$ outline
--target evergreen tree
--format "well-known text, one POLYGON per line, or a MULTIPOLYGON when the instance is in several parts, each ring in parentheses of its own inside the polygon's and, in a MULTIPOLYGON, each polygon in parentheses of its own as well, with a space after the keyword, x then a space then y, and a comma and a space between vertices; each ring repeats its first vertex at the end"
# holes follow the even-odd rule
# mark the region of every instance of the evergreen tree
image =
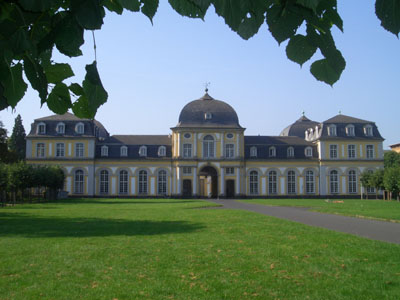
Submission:
POLYGON ((12 133, 8 142, 8 144, 10 151, 15 153, 17 160, 23 160, 25 159, 26 149, 26 135, 24 127, 22 123, 22 119, 19 113, 15 120, 15 122, 12 133))
POLYGON ((0 122, 0 162, 7 162, 8 160, 8 155, 7 136, 7 130, 5 129, 3 124, 1 120, 0 122))

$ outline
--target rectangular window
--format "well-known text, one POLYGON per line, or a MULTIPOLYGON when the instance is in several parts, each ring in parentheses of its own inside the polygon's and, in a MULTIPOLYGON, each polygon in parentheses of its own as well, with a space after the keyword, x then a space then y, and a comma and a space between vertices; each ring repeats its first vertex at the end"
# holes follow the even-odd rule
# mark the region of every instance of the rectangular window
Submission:
POLYGON ((226 144, 225 147, 225 157, 228 158, 233 158, 234 156, 234 144, 226 144))
POLYGON ((374 145, 366 145, 366 158, 369 159, 373 159, 374 157, 374 145))
POLYGON ((75 146, 75 156, 78 157, 84 157, 84 144, 82 143, 76 143, 75 146))
POLYGON ((186 158, 191 158, 192 156, 192 144, 183 144, 183 157, 186 158))
POLYGON ((235 174, 235 170, 234 167, 228 167, 226 168, 225 169, 226 175, 233 175, 235 174))
POLYGON ((64 143, 57 143, 56 146, 56 157, 64 157, 65 155, 65 148, 64 143))
POLYGON ((38 134, 44 134, 46 133, 46 129, 45 124, 39 124, 38 127, 38 134))
POLYGON ((353 159, 356 158, 356 146, 354 145, 348 145, 348 157, 349 159, 353 159))
POLYGON ((183 173, 184 175, 188 175, 192 174, 192 168, 190 167, 183 167, 183 173))
POLYGON ((37 146, 36 156, 41 158, 45 157, 45 144, 43 143, 38 143, 37 146))
POLYGON ((332 158, 336 159, 338 157, 337 146, 338 145, 330 145, 330 158, 332 158))

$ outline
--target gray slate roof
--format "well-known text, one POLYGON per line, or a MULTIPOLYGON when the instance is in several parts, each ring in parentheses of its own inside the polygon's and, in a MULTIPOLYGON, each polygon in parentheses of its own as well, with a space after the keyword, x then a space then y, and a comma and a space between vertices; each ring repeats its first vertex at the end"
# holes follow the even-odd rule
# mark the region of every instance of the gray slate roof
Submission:
POLYGON ((320 123, 309 119, 305 116, 304 115, 301 117, 295 122, 284 129, 282 131, 279 136, 296 136, 304 139, 305 137, 305 131, 310 128, 314 128, 320 123))

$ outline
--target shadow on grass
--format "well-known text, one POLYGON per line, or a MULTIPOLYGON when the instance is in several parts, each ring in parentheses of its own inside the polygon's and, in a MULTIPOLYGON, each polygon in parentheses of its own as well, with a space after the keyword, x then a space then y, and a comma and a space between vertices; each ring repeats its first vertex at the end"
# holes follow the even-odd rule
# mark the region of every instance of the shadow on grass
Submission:
POLYGON ((133 221, 117 219, 85 218, 36 218, 30 215, 16 214, 0 213, 0 237, 11 236, 20 236, 32 238, 51 237, 94 237, 146 235, 177 234, 195 232, 206 227, 200 223, 192 223, 184 221, 161 221, 139 220, 133 221))

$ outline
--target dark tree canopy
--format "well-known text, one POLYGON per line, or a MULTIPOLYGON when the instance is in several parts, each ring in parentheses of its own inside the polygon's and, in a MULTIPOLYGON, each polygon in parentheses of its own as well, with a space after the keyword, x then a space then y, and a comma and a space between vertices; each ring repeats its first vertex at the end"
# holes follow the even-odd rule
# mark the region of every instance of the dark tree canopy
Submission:
POLYGON ((25 139, 26 135, 21 116, 20 117, 19 113, 15 120, 15 123, 13 128, 12 133, 8 141, 8 146, 10 151, 15 153, 18 160, 23 160, 25 159, 26 149, 26 141, 25 139))
MULTIPOLYGON (((74 57, 82 55, 80 48, 84 42, 84 30, 101 30, 106 10, 119 14, 125 10, 142 13, 152 20, 158 8, 159 0, 0 0, 0 110, 10 107, 14 108, 24 95, 27 88, 24 75, 33 89, 37 90, 42 104, 46 104, 54 113, 63 114, 70 108, 78 117, 93 118, 99 106, 106 102, 108 95, 102 84, 97 70, 96 61, 86 66, 86 76, 82 83, 73 83, 68 85, 63 81, 75 75, 69 64, 53 62, 52 53, 54 47, 63 54, 69 57, 74 57)), ((337 10, 337 0, 196 0, 169 0, 170 7, 183 16, 203 19, 210 6, 214 6, 216 13, 224 19, 226 24, 243 39, 248 39, 257 33, 261 25, 266 23, 271 34, 279 44, 287 40, 286 53, 288 58, 301 65, 312 59, 310 71, 317 80, 333 85, 340 77, 346 64, 341 52, 337 49, 331 32, 333 25, 343 31, 343 22, 337 10), (322 55, 322 59, 312 60, 316 51, 322 55), (305 28, 305 32, 300 34, 300 28, 305 28)), ((400 29, 400 0, 376 0, 376 14, 385 29, 398 36, 400 29)))

